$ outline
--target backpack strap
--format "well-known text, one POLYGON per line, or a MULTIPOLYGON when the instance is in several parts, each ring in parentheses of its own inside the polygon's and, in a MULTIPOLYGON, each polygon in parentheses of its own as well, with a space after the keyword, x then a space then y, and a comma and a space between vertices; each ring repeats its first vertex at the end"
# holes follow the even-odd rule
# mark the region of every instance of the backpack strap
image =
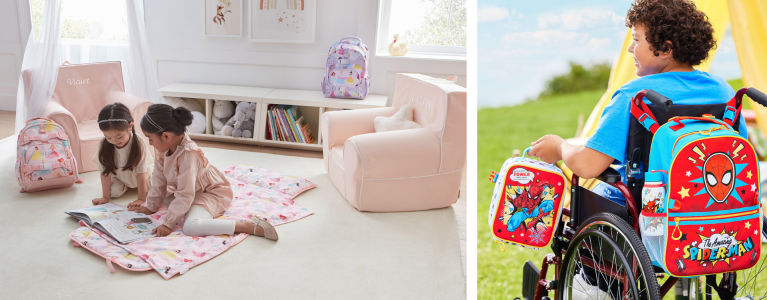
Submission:
POLYGON ((748 88, 740 88, 736 93, 734 97, 728 101, 725 112, 724 111, 723 121, 727 123, 731 128, 735 122, 739 117, 742 106, 742 98, 744 94, 748 91, 748 88))
POLYGON ((62 162, 58 163, 49 163, 37 165, 27 164, 23 164, 19 167, 23 172, 24 175, 32 173, 33 171, 46 170, 51 170, 55 168, 65 168, 71 171, 76 171, 76 162, 72 159, 66 159, 62 162))
POLYGON ((45 141, 56 138, 63 140, 66 140, 68 137, 65 131, 59 131, 58 132, 38 135, 23 135, 19 136, 19 145, 25 145, 32 141, 45 141))
POLYGON ((641 90, 631 101, 631 106, 630 111, 633 116, 649 131, 654 134, 660 126, 657 121, 653 114, 649 109, 647 105, 642 101, 644 97, 648 90, 641 90))

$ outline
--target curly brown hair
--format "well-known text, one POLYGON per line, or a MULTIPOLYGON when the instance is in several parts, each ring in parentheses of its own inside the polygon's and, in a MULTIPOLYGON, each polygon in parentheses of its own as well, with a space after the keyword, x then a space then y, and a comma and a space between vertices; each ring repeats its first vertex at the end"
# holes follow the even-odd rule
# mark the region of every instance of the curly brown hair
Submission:
POLYGON ((653 50, 663 52, 673 49, 673 59, 682 63, 689 63, 693 66, 700 65, 708 56, 709 51, 716 48, 716 41, 713 36, 714 30, 706 15, 697 9, 694 3, 688 0, 636 0, 629 9, 626 19, 626 26, 630 28, 640 24, 646 31, 646 39, 651 45, 653 50), (672 41, 670 46, 666 41, 672 41))

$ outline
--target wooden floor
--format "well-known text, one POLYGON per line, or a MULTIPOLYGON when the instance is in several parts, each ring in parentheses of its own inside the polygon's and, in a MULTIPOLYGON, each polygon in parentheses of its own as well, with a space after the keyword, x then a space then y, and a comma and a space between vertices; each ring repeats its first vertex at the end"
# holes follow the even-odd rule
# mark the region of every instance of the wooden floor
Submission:
MULTIPOLYGON (((268 153, 278 155, 295 156, 309 158, 317 158, 322 159, 322 152, 318 151, 311 151, 249 145, 219 142, 195 140, 196 144, 201 147, 207 147, 232 150, 268 153)), ((462 256, 464 272, 464 278, 466 278, 466 268, 467 232, 466 228, 467 218, 467 193, 466 189, 467 179, 467 174, 464 168, 461 186, 461 192, 457 203, 453 205, 456 217, 462 256)), ((0 110, 0 139, 6 138, 15 134, 15 111, 4 111, 0 110)))

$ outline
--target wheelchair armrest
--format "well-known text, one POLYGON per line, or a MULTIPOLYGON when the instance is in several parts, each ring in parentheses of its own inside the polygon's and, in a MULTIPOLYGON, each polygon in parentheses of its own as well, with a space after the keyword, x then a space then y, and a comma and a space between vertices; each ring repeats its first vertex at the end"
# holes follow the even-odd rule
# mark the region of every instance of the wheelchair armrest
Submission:
POLYGON ((619 182, 621 182, 621 177, 620 173, 611 167, 609 167, 604 171, 598 176, 597 175, 597 179, 606 183, 613 184, 619 182))

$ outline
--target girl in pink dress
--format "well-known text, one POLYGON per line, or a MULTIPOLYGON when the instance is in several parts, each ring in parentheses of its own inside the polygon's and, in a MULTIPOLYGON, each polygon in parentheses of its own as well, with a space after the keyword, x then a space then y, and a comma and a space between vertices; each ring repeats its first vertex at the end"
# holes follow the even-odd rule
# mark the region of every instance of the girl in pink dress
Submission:
POLYGON ((273 226, 255 216, 248 222, 238 222, 231 220, 213 219, 224 213, 231 204, 233 193, 229 182, 219 170, 208 162, 201 149, 185 134, 187 126, 192 125, 193 115, 189 110, 183 107, 174 108, 165 104, 152 104, 139 124, 150 143, 156 150, 152 186, 147 198, 146 206, 134 205, 128 207, 130 210, 146 214, 152 214, 158 210, 164 202, 170 201, 164 223, 153 231, 159 237, 167 236, 175 225, 186 215, 183 227, 183 233, 190 236, 231 235, 235 233, 246 233, 264 237, 271 240, 277 240, 278 236, 273 226))

